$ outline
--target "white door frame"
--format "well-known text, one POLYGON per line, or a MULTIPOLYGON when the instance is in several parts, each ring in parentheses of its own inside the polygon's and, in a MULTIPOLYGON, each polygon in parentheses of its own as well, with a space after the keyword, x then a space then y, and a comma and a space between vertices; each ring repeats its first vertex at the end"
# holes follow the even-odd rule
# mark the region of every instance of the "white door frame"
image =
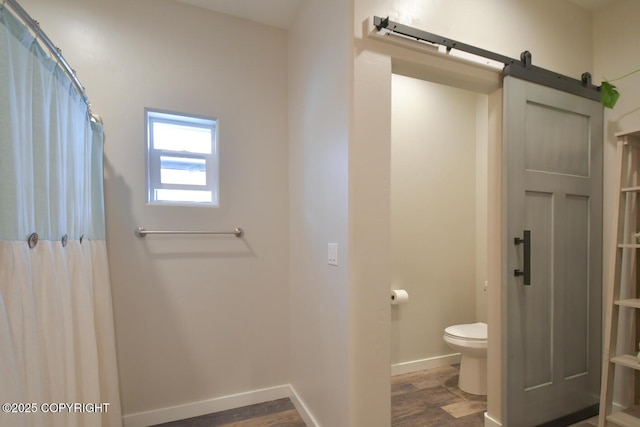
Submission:
POLYGON ((503 261, 501 253, 503 228, 502 223, 502 71, 490 67, 431 51, 413 48, 409 50, 398 51, 401 55, 389 57, 391 65, 388 77, 390 82, 393 74, 399 74, 488 95, 489 105, 488 129, 489 137, 488 157, 487 246, 487 282, 487 319, 489 339, 488 344, 487 373, 488 379, 487 411, 485 415, 485 427, 501 426, 503 407, 503 388, 502 383, 503 371, 502 356, 503 326, 504 322, 503 309, 502 271, 503 261))

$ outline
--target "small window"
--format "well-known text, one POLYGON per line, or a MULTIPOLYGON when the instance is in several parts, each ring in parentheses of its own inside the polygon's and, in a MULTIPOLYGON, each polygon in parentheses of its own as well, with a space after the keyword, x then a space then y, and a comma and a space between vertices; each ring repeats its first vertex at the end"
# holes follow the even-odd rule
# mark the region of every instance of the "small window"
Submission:
POLYGON ((170 113, 146 109, 145 113, 146 117, 148 203, 155 204, 201 205, 218 206, 218 165, 217 142, 217 120, 176 113, 170 113))

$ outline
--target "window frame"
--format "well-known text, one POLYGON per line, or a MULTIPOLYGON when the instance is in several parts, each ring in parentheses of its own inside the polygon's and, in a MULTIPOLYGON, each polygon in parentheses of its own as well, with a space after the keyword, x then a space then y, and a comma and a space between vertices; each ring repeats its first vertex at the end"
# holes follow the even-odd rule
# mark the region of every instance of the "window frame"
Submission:
POLYGON ((217 118, 150 108, 145 108, 145 149, 146 169, 147 205, 199 206, 210 207, 219 207, 219 165, 218 132, 219 125, 217 118), (211 154, 191 152, 186 150, 176 151, 168 149, 159 149, 153 148, 154 142, 154 123, 164 123, 199 128, 211 129, 211 154), (193 184, 162 184, 161 179, 161 160, 162 156, 204 160, 206 180, 205 185, 193 184), (211 191, 211 201, 173 200, 159 200, 156 196, 156 190, 172 190, 211 191))

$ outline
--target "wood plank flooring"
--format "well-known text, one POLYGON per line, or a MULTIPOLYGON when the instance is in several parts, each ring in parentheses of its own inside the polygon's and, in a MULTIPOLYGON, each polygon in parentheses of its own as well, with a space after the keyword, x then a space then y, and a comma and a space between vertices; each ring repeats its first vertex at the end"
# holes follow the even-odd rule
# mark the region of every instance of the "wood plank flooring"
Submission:
POLYGON ((426 371, 422 371, 391 377, 391 399, 392 427, 432 427, 439 426, 462 427, 479 427, 484 425, 484 413, 486 409, 486 396, 478 396, 466 393, 460 390, 457 385, 459 372, 458 365, 452 365, 426 371))
POLYGON ((219 427, 246 427, 250 426, 254 427, 305 427, 305 423, 298 413, 290 399, 284 398, 272 401, 206 415, 162 424, 157 426, 168 427, 210 427, 214 426, 219 427))
MULTIPOLYGON (((430 370, 395 376, 391 378, 392 388, 392 425, 399 427, 425 427, 440 426, 463 427, 480 427, 484 424, 483 414, 486 409, 486 396, 476 396, 465 393, 457 388, 459 367, 455 365, 430 370)), ((243 427, 247 426, 258 427, 305 427, 304 422, 288 398, 273 401, 163 424, 157 427, 243 427)))
MULTIPOLYGON (((457 386, 459 369, 457 365, 395 376, 391 378, 391 395, 392 427, 480 427, 484 425, 484 413, 486 409, 486 396, 478 396, 462 392, 457 386)), ((272 401, 159 425, 163 427, 290 427, 305 427, 305 424, 289 398, 272 401)), ((593 418, 573 425, 572 427, 588 427, 597 426, 597 419, 593 418)))

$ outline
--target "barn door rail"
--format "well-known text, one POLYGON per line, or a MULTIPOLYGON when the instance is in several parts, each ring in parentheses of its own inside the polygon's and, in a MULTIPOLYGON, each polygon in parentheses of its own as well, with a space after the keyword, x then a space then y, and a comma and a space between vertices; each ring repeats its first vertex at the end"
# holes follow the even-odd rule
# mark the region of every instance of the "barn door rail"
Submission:
POLYGON ((503 76, 513 76, 518 78, 597 101, 600 101, 600 87, 592 84, 591 74, 588 72, 582 73, 580 80, 532 65, 532 54, 528 51, 521 52, 520 59, 513 58, 425 31, 392 21, 388 17, 384 18, 378 16, 374 16, 373 24, 378 32, 386 32, 414 39, 419 42, 437 46, 444 46, 448 54, 452 50, 458 50, 504 64, 503 76))

